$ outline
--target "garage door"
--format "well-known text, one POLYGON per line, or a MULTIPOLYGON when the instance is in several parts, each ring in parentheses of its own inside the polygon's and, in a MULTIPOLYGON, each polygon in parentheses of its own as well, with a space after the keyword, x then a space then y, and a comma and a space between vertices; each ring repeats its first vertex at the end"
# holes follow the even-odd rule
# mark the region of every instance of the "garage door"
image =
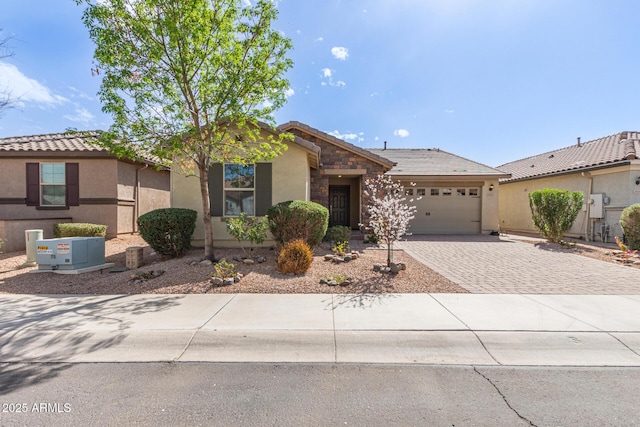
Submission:
POLYGON ((479 187, 417 187, 408 190, 408 200, 412 195, 417 208, 409 232, 415 234, 464 234, 481 233, 481 192, 479 187))

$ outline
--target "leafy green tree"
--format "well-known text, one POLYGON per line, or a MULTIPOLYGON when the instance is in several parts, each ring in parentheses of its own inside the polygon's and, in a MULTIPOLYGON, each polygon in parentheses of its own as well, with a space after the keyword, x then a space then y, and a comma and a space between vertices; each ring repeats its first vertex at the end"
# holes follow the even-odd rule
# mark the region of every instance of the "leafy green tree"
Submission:
POLYGON ((165 161, 174 160, 173 169, 199 175, 205 233, 205 258, 214 259, 213 242, 208 181, 208 172, 211 164, 223 162, 245 164, 273 158, 286 149, 286 141, 291 135, 274 133, 262 138, 258 120, 273 124, 273 112, 285 103, 289 84, 283 74, 293 65, 286 53, 293 47, 290 40, 270 27, 277 16, 277 9, 270 0, 261 0, 247 4, 240 0, 75 0, 78 5, 86 4, 83 20, 95 45, 96 72, 103 78, 99 94, 105 112, 112 115, 114 122, 110 130, 101 134, 98 142, 120 156, 136 158, 142 150, 165 161))
POLYGON ((561 242, 566 232, 568 232, 574 223, 578 213, 582 207, 584 196, 582 192, 570 192, 566 190, 552 189, 546 188, 541 190, 537 190, 529 193, 529 201, 532 214, 532 219, 535 227, 548 241, 557 243, 561 242))

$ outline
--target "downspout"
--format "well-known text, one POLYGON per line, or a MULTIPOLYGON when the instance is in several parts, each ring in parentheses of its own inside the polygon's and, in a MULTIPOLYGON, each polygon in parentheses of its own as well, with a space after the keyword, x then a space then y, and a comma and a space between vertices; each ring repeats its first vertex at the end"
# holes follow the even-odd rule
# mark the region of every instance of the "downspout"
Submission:
POLYGON ((132 219, 132 234, 137 233, 137 218, 139 214, 140 210, 140 196, 139 198, 140 190, 140 185, 139 172, 144 169, 148 168, 148 164, 146 164, 142 167, 136 168, 135 178, 134 197, 134 211, 132 219))
POLYGON ((585 241, 592 241, 591 234, 589 228, 590 222, 590 209, 591 203, 590 195, 592 191, 593 182, 593 178, 590 172, 582 172, 582 176, 588 177, 589 181, 588 188, 588 192, 585 198, 584 202, 586 207, 584 225, 585 230, 584 231, 585 241))

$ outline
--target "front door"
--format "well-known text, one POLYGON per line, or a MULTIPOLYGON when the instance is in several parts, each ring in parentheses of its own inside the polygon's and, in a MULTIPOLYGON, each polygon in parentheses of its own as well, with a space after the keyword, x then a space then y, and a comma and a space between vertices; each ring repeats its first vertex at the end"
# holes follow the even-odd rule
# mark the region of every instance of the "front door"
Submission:
POLYGON ((350 214, 349 210, 350 188, 349 186, 335 185, 329 185, 329 212, 330 210, 329 226, 341 225, 350 226, 350 214))

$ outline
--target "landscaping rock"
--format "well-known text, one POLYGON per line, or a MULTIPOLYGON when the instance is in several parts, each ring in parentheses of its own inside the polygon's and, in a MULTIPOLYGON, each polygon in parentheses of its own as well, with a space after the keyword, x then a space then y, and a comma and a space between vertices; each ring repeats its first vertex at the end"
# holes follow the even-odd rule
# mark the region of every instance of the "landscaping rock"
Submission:
POLYGON ((325 256, 324 254, 324 260, 327 261, 332 261, 334 258, 334 256, 330 254, 326 254, 325 256))
POLYGON ((398 274, 401 269, 399 265, 394 263, 392 263, 389 268, 389 272, 392 274, 398 274))
POLYGON ((223 280, 223 284, 226 286, 235 284, 234 283, 234 278, 226 278, 223 280))
POLYGON ((214 263, 210 260, 206 259, 204 260, 199 262, 198 264, 202 266, 210 266, 214 263))
POLYGON ((330 286, 336 286, 338 285, 337 281, 333 280, 329 280, 327 284, 330 286))
POLYGON ((378 263, 377 263, 373 265, 373 271, 376 272, 380 272, 383 267, 383 265, 378 263))
POLYGON ((344 261, 345 262, 349 262, 354 258, 350 255, 346 255, 346 257, 345 255, 343 259, 344 261))
POLYGON ((233 256, 233 260, 238 262, 242 262, 243 260, 243 258, 239 256, 233 256))
POLYGON ((241 279, 239 276, 235 276, 234 279, 233 277, 234 283, 239 283, 241 279))
POLYGON ((336 263, 337 264, 345 262, 345 260, 343 258, 336 256, 333 259, 333 263, 336 263))
POLYGON ((357 259, 359 258, 359 254, 356 252, 351 252, 350 257, 351 255, 352 259, 357 259))
POLYGON ((259 256, 256 258, 256 262, 258 263, 262 263, 266 262, 266 258, 263 256, 259 256))
POLYGON ((338 285, 343 286, 348 286, 352 283, 351 282, 350 280, 345 280, 343 281, 338 285))
POLYGON ((319 282, 319 284, 327 284, 328 282, 325 278, 321 278, 319 282))
POLYGON ((253 259, 247 258, 243 260, 242 259, 243 264, 247 265, 251 265, 255 264, 255 261, 253 259))
POLYGON ((223 285, 224 280, 218 277, 214 277, 212 278, 211 279, 211 283, 216 286, 220 286, 223 285))
POLYGON ((386 274, 390 273, 391 269, 390 267, 381 267, 379 271, 384 274, 386 274))

